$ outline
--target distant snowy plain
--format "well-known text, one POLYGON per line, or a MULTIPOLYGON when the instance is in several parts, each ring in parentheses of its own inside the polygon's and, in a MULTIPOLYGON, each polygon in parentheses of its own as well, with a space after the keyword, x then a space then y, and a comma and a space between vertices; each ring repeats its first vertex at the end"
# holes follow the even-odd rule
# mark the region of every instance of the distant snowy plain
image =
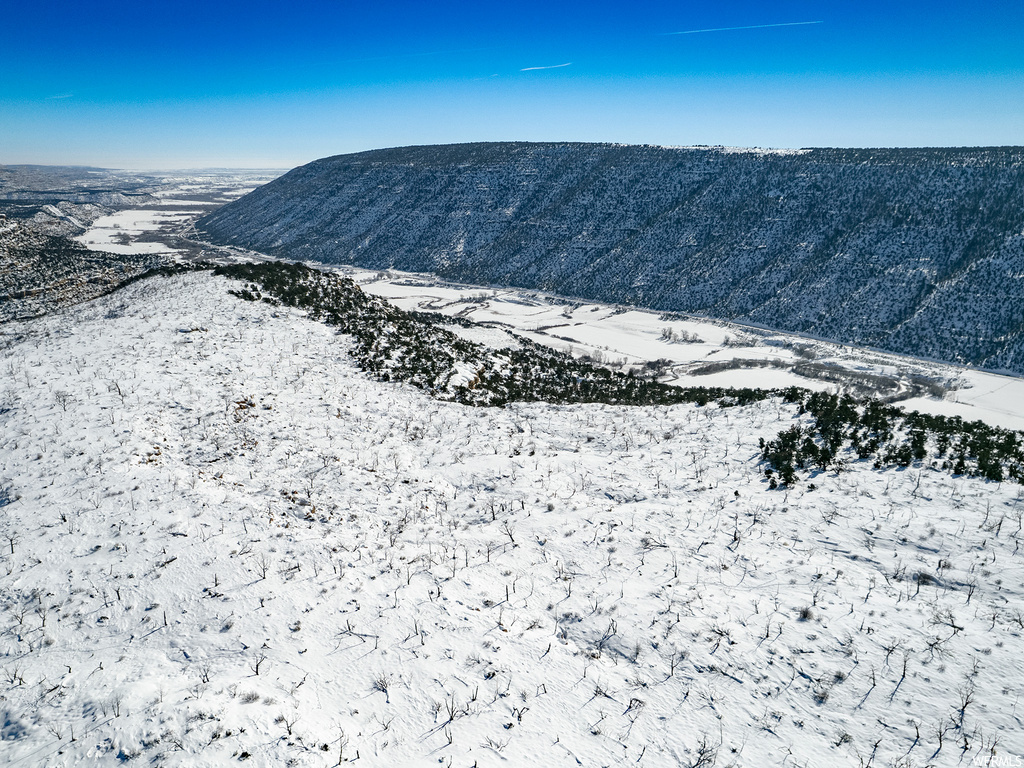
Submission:
POLYGON ((175 249, 169 247, 162 243, 139 241, 138 237, 144 233, 161 231, 166 227, 185 223, 195 216, 187 211, 135 209, 126 209, 97 219, 84 234, 76 238, 81 243, 91 250, 103 251, 121 254, 167 254, 174 253, 175 249))
POLYGON ((757 462, 758 444, 799 419, 793 408, 773 400, 739 408, 522 405, 479 409, 435 401, 408 386, 370 381, 347 357, 347 338, 296 311, 234 299, 227 279, 200 275, 145 280, 99 300, 29 322, 0 325, 0 761, 7 765, 216 765, 519 766, 898 766, 1013 765, 1024 755, 1024 639, 1021 486, 964 479, 922 467, 880 471, 852 460, 847 472, 814 474, 791 489, 769 490, 757 462))

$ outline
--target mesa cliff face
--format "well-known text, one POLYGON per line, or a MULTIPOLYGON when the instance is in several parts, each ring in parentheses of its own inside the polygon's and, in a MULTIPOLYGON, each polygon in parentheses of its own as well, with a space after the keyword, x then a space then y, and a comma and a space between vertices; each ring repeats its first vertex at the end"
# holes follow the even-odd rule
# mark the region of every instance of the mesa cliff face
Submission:
POLYGON ((1024 373, 1024 149, 818 149, 787 153, 586 144, 491 143, 399 148, 325 158, 298 168, 200 220, 199 228, 209 239, 286 258, 430 272, 459 281, 538 288, 569 296, 714 316, 909 354, 1024 373))

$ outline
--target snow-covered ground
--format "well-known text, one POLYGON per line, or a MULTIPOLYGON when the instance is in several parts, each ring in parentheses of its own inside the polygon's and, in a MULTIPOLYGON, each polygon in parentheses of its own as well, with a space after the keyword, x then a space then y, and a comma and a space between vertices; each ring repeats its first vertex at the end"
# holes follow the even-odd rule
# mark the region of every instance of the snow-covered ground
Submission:
POLYGON ((905 380, 912 375, 942 382, 951 389, 943 397, 917 396, 901 401, 901 408, 977 420, 1010 429, 1024 430, 1024 379, 868 350, 699 318, 665 319, 660 313, 600 304, 573 302, 522 289, 488 289, 439 281, 430 277, 394 271, 381 272, 347 268, 343 270, 370 292, 387 298, 402 308, 441 312, 512 330, 538 342, 577 354, 588 354, 600 359, 634 365, 660 359, 671 362, 665 382, 686 386, 804 387, 811 389, 835 389, 836 383, 795 373, 792 367, 813 359, 814 363, 837 366, 852 372, 887 376, 905 380), (707 374, 694 373, 710 363, 734 360, 772 360, 789 368, 744 367, 707 374))
POLYGON ((797 418, 791 408, 771 401, 740 408, 527 405, 481 410, 433 400, 409 386, 372 382, 352 366, 345 337, 297 312, 233 299, 224 278, 201 274, 147 280, 99 300, 33 321, 0 325, 0 761, 7 765, 331 765, 356 759, 362 765, 704 766, 1013 765, 1024 756, 1022 566, 1023 490, 920 468, 878 471, 859 461, 842 474, 818 474, 791 491, 767 489, 756 463, 759 437, 770 438, 797 418))
POLYGON ((177 251, 161 242, 140 240, 138 236, 148 233, 157 233, 169 227, 179 227, 195 218, 195 214, 189 211, 129 209, 98 218, 85 233, 75 238, 79 242, 92 250, 121 254, 171 254, 177 251))

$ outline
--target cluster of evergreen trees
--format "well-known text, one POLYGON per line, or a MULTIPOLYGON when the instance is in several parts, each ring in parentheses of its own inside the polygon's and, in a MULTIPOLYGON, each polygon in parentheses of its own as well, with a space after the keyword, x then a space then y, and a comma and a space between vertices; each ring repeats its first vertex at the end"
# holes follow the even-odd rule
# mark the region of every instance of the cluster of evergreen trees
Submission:
POLYGON ((860 402, 850 396, 791 388, 782 393, 785 400, 797 404, 799 412, 813 417, 809 422, 788 428, 771 441, 761 441, 762 459, 767 463, 766 474, 774 486, 777 482, 775 475, 784 483, 791 484, 797 480, 797 469, 841 469, 851 453, 861 460, 873 459, 876 468, 926 463, 959 475, 977 476, 997 482, 1009 479, 1024 483, 1024 435, 1020 432, 993 427, 980 421, 967 422, 960 418, 908 412, 873 398, 860 402))

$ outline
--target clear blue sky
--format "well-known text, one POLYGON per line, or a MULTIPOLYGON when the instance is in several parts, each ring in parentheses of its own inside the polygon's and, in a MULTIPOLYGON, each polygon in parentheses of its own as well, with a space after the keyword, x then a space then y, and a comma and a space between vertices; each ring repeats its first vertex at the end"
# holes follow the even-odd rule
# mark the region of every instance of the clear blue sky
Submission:
POLYGON ((947 146, 1024 144, 1024 1, 982 2, 686 2, 578 3, 521 1, 497 4, 458 2, 294 2, 59 0, 46 3, 8 3, 0 18, 0 163, 87 164, 130 169, 216 166, 289 167, 327 155, 398 145, 494 140, 568 140, 679 145, 706 144, 776 147, 829 146, 947 146))

